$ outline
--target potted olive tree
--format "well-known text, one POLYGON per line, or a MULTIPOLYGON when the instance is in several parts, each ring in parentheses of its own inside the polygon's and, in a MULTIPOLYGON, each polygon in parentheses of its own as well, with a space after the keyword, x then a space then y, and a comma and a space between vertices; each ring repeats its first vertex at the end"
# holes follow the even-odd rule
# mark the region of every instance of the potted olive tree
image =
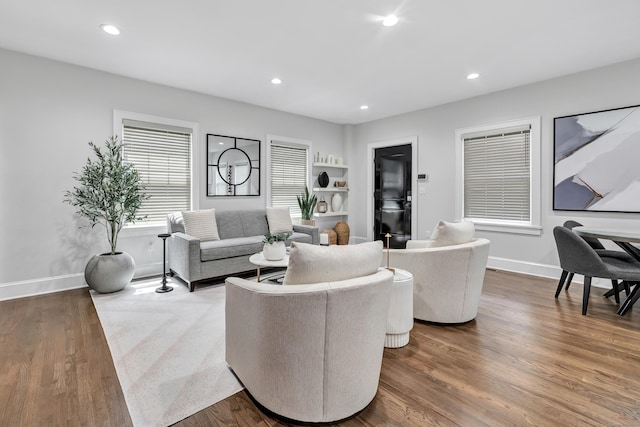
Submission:
POLYGON ((125 224, 145 219, 137 215, 143 201, 150 197, 144 192, 144 187, 138 172, 132 164, 124 162, 122 156, 123 145, 116 136, 108 138, 103 149, 89 141, 89 145, 96 159, 89 158, 80 173, 74 173, 74 178, 78 184, 70 191, 66 191, 64 201, 76 207, 76 213, 88 220, 92 228, 98 225, 104 226, 111 252, 93 256, 85 267, 85 279, 89 287, 101 293, 107 293, 121 290, 131 281, 135 268, 134 260, 129 254, 117 251, 118 235, 125 224))
POLYGON ((315 207, 317 203, 317 198, 315 194, 310 194, 308 189, 309 188, 305 186, 304 194, 300 195, 297 195, 297 201, 301 211, 301 224, 308 225, 315 225, 315 221, 313 219, 313 215, 315 207))

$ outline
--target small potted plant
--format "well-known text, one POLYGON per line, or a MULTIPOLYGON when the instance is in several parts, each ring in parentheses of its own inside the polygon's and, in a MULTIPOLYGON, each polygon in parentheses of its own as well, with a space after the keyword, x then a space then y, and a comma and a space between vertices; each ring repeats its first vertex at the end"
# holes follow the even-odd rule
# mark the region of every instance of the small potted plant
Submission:
POLYGON ((122 155, 123 145, 116 137, 110 137, 106 142, 104 150, 89 141, 89 145, 97 159, 88 158, 87 162, 80 172, 73 175, 78 184, 70 191, 66 191, 64 201, 75 207, 77 214, 87 219, 92 227, 99 224, 105 227, 106 235, 110 248, 110 252, 93 256, 85 266, 85 279, 89 287, 101 293, 107 293, 122 290, 131 280, 135 270, 134 260, 128 253, 117 251, 117 241, 119 233, 125 224, 145 219, 137 215, 143 201, 150 197, 144 191, 144 187, 138 172, 132 164, 123 161, 122 155))
POLYGON ((286 249, 285 242, 292 234, 291 232, 273 233, 268 232, 264 235, 263 242, 264 242, 263 253, 264 259, 273 261, 280 260, 284 258, 286 254, 286 249))
POLYGON ((310 194, 308 189, 309 188, 305 186, 304 194, 296 196, 301 212, 301 224, 306 225, 315 225, 315 221, 313 219, 313 215, 317 202, 317 198, 315 194, 310 194))

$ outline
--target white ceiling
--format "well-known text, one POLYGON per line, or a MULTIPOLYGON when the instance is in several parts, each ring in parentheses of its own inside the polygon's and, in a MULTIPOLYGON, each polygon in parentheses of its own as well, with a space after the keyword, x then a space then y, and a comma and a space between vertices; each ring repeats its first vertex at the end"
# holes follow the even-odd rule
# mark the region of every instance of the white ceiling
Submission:
POLYGON ((0 0, 0 47, 72 63, 104 71, 334 122, 356 124, 640 57, 640 0, 221 0, 0 0), (123 30, 119 37, 108 36, 97 28, 102 23, 113 23, 123 30), (395 27, 382 27, 381 20, 387 14, 396 14, 400 21, 395 27), (482 75, 471 82, 464 77, 472 71, 482 75), (276 75, 285 82, 277 87, 269 82, 276 75), (363 103, 371 107, 365 111, 358 109, 363 103))

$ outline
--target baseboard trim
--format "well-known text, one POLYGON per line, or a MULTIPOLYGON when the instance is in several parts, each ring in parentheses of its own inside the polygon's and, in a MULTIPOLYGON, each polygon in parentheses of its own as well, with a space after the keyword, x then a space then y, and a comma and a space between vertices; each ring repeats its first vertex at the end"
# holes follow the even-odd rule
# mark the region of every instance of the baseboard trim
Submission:
POLYGON ((48 277, 22 281, 11 282, 0 284, 0 301, 39 295, 86 287, 83 273, 72 274, 48 277))
MULTIPOLYGON (((558 266, 536 263, 497 257, 489 257, 487 267, 492 269, 505 271, 558 280, 563 270, 558 266)), ((592 279, 592 286, 604 288, 610 288, 611 284, 610 280, 597 278, 592 279)), ((582 276, 574 277, 573 283, 582 284, 582 276)))
MULTIPOLYGON (((8 283, 0 284, 0 301, 45 294, 86 287, 83 273, 75 273, 77 274, 62 275, 8 283)), ((536 263, 497 257, 489 257, 487 268, 547 278, 559 280, 562 270, 558 266, 536 263)), ((162 274, 162 263, 153 263, 136 267, 135 279, 150 277, 162 274)), ((610 281, 603 279, 594 279, 591 285, 608 289, 611 285, 610 281)), ((573 281, 577 283, 582 283, 578 280, 573 281)))
MULTIPOLYGON (((22 281, 4 283, 0 284, 0 301, 15 299, 63 291, 80 288, 87 287, 83 272, 73 274, 54 276, 22 281)), ((134 275, 134 279, 149 277, 162 274, 162 263, 154 263, 135 267, 136 271, 134 275)))

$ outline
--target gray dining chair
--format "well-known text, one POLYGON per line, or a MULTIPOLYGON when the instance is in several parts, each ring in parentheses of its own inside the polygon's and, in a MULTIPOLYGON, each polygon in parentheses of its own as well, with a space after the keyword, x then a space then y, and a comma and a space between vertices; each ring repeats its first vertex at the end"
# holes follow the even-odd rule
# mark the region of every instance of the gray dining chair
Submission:
MULTIPOLYGON (((606 257, 616 258, 631 262, 633 261, 633 257, 623 251, 606 249, 602 243, 596 238, 581 236, 580 237, 585 241, 594 249, 599 256, 606 257)), ((608 297, 615 294, 616 303, 620 303, 619 296, 619 292, 615 292, 618 288, 619 284, 617 280, 612 279, 612 289, 604 295, 608 297)), ((561 274, 561 281, 564 282, 563 277, 566 279, 566 283, 565 290, 568 290, 573 279, 575 273, 561 274)), ((563 225, 565 228, 572 229, 579 226, 583 226, 584 225, 574 220, 566 220, 563 225)), ((623 284, 627 297, 630 291, 628 283, 623 284)))
MULTIPOLYGON (((553 230, 561 266, 563 273, 554 298, 558 298, 560 292, 567 275, 571 273, 584 275, 584 284, 582 314, 586 315, 592 279, 594 277, 626 282, 640 282, 640 263, 612 257, 602 257, 582 238, 572 230, 563 226, 556 226, 553 230)), ((614 292, 619 293, 617 285, 614 292)))

